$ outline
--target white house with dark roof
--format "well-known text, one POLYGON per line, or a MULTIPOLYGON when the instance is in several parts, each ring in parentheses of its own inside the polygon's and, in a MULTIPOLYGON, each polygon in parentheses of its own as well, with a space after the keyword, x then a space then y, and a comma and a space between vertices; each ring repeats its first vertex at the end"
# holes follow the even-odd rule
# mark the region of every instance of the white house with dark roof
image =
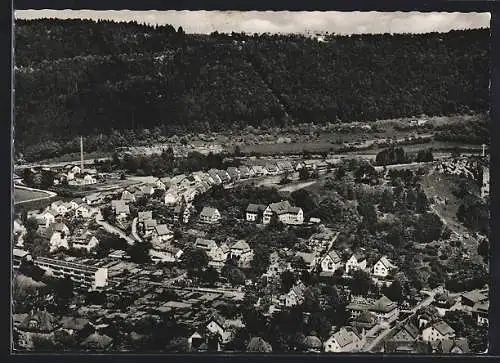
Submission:
POLYGON ((367 260, 365 255, 361 252, 355 252, 349 259, 346 263, 345 268, 346 275, 356 270, 365 270, 367 267, 367 260))
POLYGON ((128 205, 124 204, 117 204, 114 209, 116 217, 120 219, 125 219, 129 217, 130 213, 130 209, 128 205))
POLYGON ((264 212, 267 207, 265 205, 259 204, 249 204, 246 210, 246 220, 252 222, 259 222, 262 217, 264 212))
POLYGON ((103 198, 103 195, 100 193, 94 193, 88 195, 83 198, 89 206, 90 205, 97 205, 102 202, 103 198))
POLYGON ((132 194, 129 190, 125 190, 122 192, 121 199, 122 200, 126 202, 135 202, 136 200, 136 198, 134 194, 132 194))
POLYGON ((449 326, 445 321, 439 321, 422 330, 422 339, 425 341, 438 341, 447 339, 451 339, 455 338, 455 333, 454 329, 449 326))
POLYGON ((200 222, 208 224, 214 224, 220 221, 221 217, 221 215, 217 208, 209 207, 204 207, 199 217, 200 218, 200 222))
POLYGON ((335 332, 324 344, 324 348, 325 352, 332 352, 336 353, 345 352, 359 352, 364 344, 364 341, 360 333, 355 329, 351 327, 342 327, 339 331, 335 332))
POLYGON ((332 250, 331 250, 320 260, 321 270, 324 272, 328 272, 332 273, 339 269, 343 267, 342 259, 340 257, 336 251, 332 250))
POLYGON ((53 211, 49 211, 46 211, 40 214, 35 217, 39 225, 43 225, 43 226, 47 227, 51 224, 55 222, 56 217, 56 213, 53 211))
POLYGON ((383 256, 374 264, 373 269, 373 274, 375 277, 386 278, 389 274, 392 271, 397 267, 385 256, 383 256))
POLYGON ((167 241, 173 238, 173 233, 168 227, 166 224, 160 224, 155 226, 153 231, 152 232, 152 236, 157 239, 161 241, 167 241))
POLYGON ((299 282, 295 284, 285 296, 284 302, 286 307, 291 307, 295 306, 300 305, 304 302, 305 296, 304 298, 304 294, 307 288, 306 287, 302 282, 303 281, 299 281, 299 282))
POLYGON ((235 181, 239 180, 241 178, 241 174, 240 170, 236 167, 228 167, 227 170, 227 172, 232 180, 235 181))
POLYGON ((77 238, 72 239, 71 244, 73 248, 78 249, 84 249, 88 251, 89 253, 92 249, 96 248, 99 243, 99 241, 96 236, 89 232, 87 232, 77 238))
POLYGON ((294 207, 287 201, 280 201, 282 202, 274 203, 270 204, 265 210, 263 214, 263 224, 268 224, 271 222, 273 214, 276 214, 278 218, 282 223, 295 225, 302 224, 304 220, 304 217, 302 209, 298 207, 294 207))

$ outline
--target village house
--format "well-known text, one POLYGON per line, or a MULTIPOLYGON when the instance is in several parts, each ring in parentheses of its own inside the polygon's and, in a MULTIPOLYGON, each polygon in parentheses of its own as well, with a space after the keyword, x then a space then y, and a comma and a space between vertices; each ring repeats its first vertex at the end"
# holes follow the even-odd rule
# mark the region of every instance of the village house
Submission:
POLYGON ((160 189, 161 190, 166 190, 169 185, 170 187, 170 178, 160 178, 156 180, 155 183, 156 188, 160 189))
POLYGON ((162 242, 167 241, 173 238, 173 233, 168 227, 166 224, 160 224, 155 226, 153 231, 152 232, 152 237, 162 242))
POLYGON ((75 213, 76 216, 81 217, 86 219, 91 217, 95 212, 96 214, 96 209, 95 209, 84 203, 82 203, 76 208, 75 213))
POLYGON ((215 185, 219 185, 222 184, 223 181, 222 181, 221 177, 220 177, 215 169, 210 169, 208 172, 209 175, 215 185))
POLYGON ((214 224, 220 221, 221 219, 221 215, 217 208, 208 207, 204 207, 201 213, 200 214, 200 222, 208 224, 214 224))
POLYGON ((190 205, 189 205, 185 203, 181 203, 176 205, 173 212, 173 221, 176 222, 180 221, 181 222, 185 224, 189 222, 191 215, 190 209, 190 205))
POLYGON ((153 241, 153 248, 149 250, 149 254, 153 262, 174 262, 179 261, 183 253, 182 249, 168 245, 164 243, 158 243, 155 241, 153 241))
POLYGON ((295 253, 295 258, 303 262, 304 266, 308 271, 312 271, 316 265, 317 263, 317 258, 315 254, 307 252, 300 252, 300 251, 295 253))
POLYGON ((228 167, 227 170, 227 172, 232 180, 235 181, 236 181, 240 180, 241 176, 241 174, 238 168, 234 167, 228 167))
POLYGON ((97 183, 97 179, 93 176, 89 174, 86 174, 82 179, 82 184, 85 185, 90 185, 95 184, 97 183))
POLYGON ((196 238, 194 246, 194 248, 206 250, 207 254, 213 249, 217 248, 217 243, 213 240, 206 239, 200 238, 196 238))
POLYGON ((349 259, 346 263, 345 268, 346 275, 347 274, 352 273, 352 271, 359 270, 365 270, 367 267, 367 262, 366 257, 363 253, 359 252, 355 252, 349 259))
POLYGON ((297 207, 292 207, 288 201, 282 201, 278 203, 273 203, 268 206, 265 210, 263 214, 263 223, 268 224, 271 222, 273 215, 277 215, 279 221, 285 224, 291 224, 293 225, 302 224, 304 218, 302 209, 297 207))
POLYGON ((56 214, 57 215, 64 215, 73 208, 72 207, 69 202, 67 203, 60 200, 58 201, 52 202, 50 207, 56 214))
POLYGON ((110 337, 97 331, 96 331, 84 340, 81 344, 82 348, 90 350, 106 351, 111 349, 114 340, 110 337))
POLYGON ((322 272, 334 273, 337 270, 343 267, 341 258, 340 257, 336 251, 332 250, 330 250, 320 261, 321 268, 322 272))
POLYGON ((383 256, 374 264, 373 269, 373 275, 376 277, 382 278, 386 278, 390 273, 392 271, 396 268, 386 256, 383 256))
POLYGON ((153 195, 155 191, 154 184, 147 184, 143 186, 140 189, 144 195, 153 195))
POLYGON ((264 176, 268 174, 267 170, 264 166, 260 165, 253 165, 252 168, 254 172, 255 176, 264 176))
POLYGON ((482 302, 478 302, 474 305, 472 309, 472 313, 473 317, 475 317, 477 324, 477 325, 484 326, 488 326, 489 324, 489 301, 484 301, 482 302))
POLYGON ((451 339, 455 337, 455 333, 454 329, 449 326, 445 321, 439 321, 422 330, 422 339, 425 341, 438 341, 447 339, 451 339))
POLYGON ((83 198, 86 203, 91 206, 100 204, 103 200, 103 195, 100 193, 95 193, 87 195, 83 198))
POLYGON ((271 162, 269 162, 264 166, 267 172, 267 175, 277 175, 281 172, 280 171, 278 167, 275 163, 271 162))
POLYGON ((99 241, 92 233, 88 232, 76 238, 72 239, 71 244, 72 248, 77 249, 84 249, 88 251, 89 252, 95 248, 96 248, 99 243, 99 241))
POLYGON ((50 313, 45 310, 38 310, 36 311, 31 311, 21 323, 16 330, 19 335, 18 342, 20 348, 29 349, 33 349, 35 346, 34 341, 38 338, 46 339, 53 342, 55 332, 59 327, 59 323, 50 313))
POLYGON ((49 239, 50 247, 50 251, 52 252, 60 248, 69 249, 68 239, 70 232, 68 227, 63 223, 54 223, 49 226, 45 232, 45 236, 49 239))
POLYGON ((173 205, 177 203, 180 197, 179 196, 177 192, 171 188, 165 193, 164 198, 164 203, 167 205, 173 205))
POLYGON ((143 222, 147 220, 149 220, 153 218, 152 213, 152 211, 139 211, 138 214, 138 222, 143 222))
POLYGON ((124 204, 116 204, 114 209, 116 217, 119 219, 125 219, 129 217, 130 213, 130 209, 128 205, 124 204))
POLYGON ((277 162, 277 167, 281 170, 285 172, 290 172, 294 170, 293 166, 291 162, 287 160, 281 160, 277 162))
POLYGON ((148 235, 152 234, 155 230, 157 226, 157 221, 154 219, 148 219, 144 221, 143 220, 142 224, 145 231, 148 235))
POLYGON ((27 231, 20 221, 16 220, 14 220, 13 224, 13 228, 12 232, 14 237, 18 240, 17 241, 16 245, 21 248, 24 244, 23 238, 25 234, 26 236, 27 231))
POLYGON ((238 169, 240 173, 240 178, 242 179, 246 179, 251 177, 252 175, 250 169, 245 165, 240 165, 238 169))
POLYGON ((399 309, 397 303, 390 300, 390 299, 383 295, 382 297, 375 301, 371 307, 370 306, 370 311, 375 313, 379 321, 387 322, 391 322, 395 320, 399 315, 399 309))
POLYGON ((359 352, 363 345, 364 341, 361 335, 355 328, 349 327, 343 327, 338 331, 331 336, 324 344, 324 348, 325 352, 332 352, 336 353, 343 352, 359 352))
POLYGON ((213 314, 206 326, 207 331, 213 334, 220 336, 222 344, 226 344, 230 342, 232 337, 232 329, 229 329, 227 322, 227 319, 222 316, 218 314, 213 314))
POLYGON ((210 259, 209 264, 210 265, 219 268, 223 267, 229 255, 230 251, 229 247, 224 243, 223 243, 219 246, 215 245, 217 246, 211 248, 207 253, 210 259))
POLYGON ((126 202, 135 202, 136 200, 136 199, 135 195, 130 192, 131 191, 125 190, 122 192, 121 199, 122 200, 126 202))
POLYGON ((250 263, 254 256, 253 251, 250 247, 247 242, 243 240, 239 240, 232 245, 230 249, 230 253, 232 258, 238 259, 238 266, 241 268, 248 268, 250 263))
POLYGON ((303 281, 299 281, 299 282, 295 284, 285 296, 284 299, 284 303, 286 307, 291 307, 295 306, 300 305, 304 302, 304 294, 307 288, 306 287, 302 282, 303 281))
POLYGON ((420 334, 419 330, 413 323, 409 322, 405 324, 404 324, 391 339, 391 340, 395 341, 404 342, 411 342, 415 341, 419 338, 420 334))
POLYGON ((265 205, 259 204, 249 204, 246 210, 246 219, 247 221, 260 223, 262 219, 263 215, 264 212, 267 207, 265 205))
POLYGON ((431 342, 432 348, 432 353, 445 354, 467 354, 471 352, 469 346, 467 338, 457 338, 455 339, 448 339, 437 341, 431 342))
POLYGON ((52 211, 48 210, 40 214, 35 217, 37 221, 39 226, 47 227, 51 224, 55 222, 56 217, 56 213, 52 211))
POLYGON ((478 303, 485 302, 489 300, 488 291, 486 290, 474 290, 463 293, 461 296, 461 303, 463 306, 471 308, 478 303))

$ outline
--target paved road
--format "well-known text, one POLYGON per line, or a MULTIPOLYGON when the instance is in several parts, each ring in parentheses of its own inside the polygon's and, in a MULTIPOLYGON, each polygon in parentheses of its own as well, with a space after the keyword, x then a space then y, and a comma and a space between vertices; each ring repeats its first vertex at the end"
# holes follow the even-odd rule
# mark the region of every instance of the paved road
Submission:
MULTIPOLYGON (((423 307, 430 305, 434 299, 435 295, 442 289, 439 287, 435 289, 430 291, 429 292, 429 296, 413 307, 410 311, 411 314, 408 317, 401 321, 397 321, 400 323, 399 325, 406 323, 411 316, 416 313, 416 311, 423 307)), ((381 332, 375 339, 368 343, 363 347, 362 351, 368 352, 373 350, 378 344, 382 342, 384 338, 396 328, 396 326, 390 327, 383 330, 381 332)))

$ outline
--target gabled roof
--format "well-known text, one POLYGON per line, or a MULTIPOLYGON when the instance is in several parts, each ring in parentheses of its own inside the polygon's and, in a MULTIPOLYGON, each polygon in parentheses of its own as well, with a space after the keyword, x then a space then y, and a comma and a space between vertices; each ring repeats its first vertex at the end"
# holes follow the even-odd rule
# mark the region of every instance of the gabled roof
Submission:
POLYGON ((355 330, 346 327, 342 327, 340 330, 333 335, 333 338, 341 348, 353 343, 356 341, 360 340, 360 338, 355 330))
POLYGON ((134 200, 135 198, 133 194, 127 190, 124 190, 121 196, 122 201, 123 200, 134 200))
POLYGON ((420 334, 418 329, 413 323, 409 322, 408 321, 398 332, 398 333, 404 330, 405 331, 407 332, 409 336, 413 339, 417 339, 419 337, 419 333, 420 334))
POLYGON ((327 258, 325 257, 330 257, 335 264, 343 262, 342 261, 342 260, 338 254, 335 250, 330 250, 325 256, 323 259, 327 258))
POLYGON ((138 220, 140 221, 149 220, 147 219, 152 219, 152 211, 141 211, 143 212, 138 212, 138 220))
POLYGON ((385 313, 393 310, 397 307, 396 303, 392 301, 384 295, 373 304, 372 311, 381 312, 385 313))
POLYGON ((469 291, 462 294, 462 298, 463 297, 475 303, 478 302, 488 299, 488 294, 486 293, 484 293, 478 290, 472 290, 474 291, 469 291))
POLYGON ((270 210, 278 214, 283 214, 288 212, 290 208, 292 208, 291 204, 287 201, 285 201, 287 200, 276 203, 271 203, 269 206, 270 210))
POLYGON ((420 341, 417 340, 408 342, 406 341, 396 341, 391 339, 384 342, 384 353, 400 353, 405 354, 414 353, 427 354, 432 353, 430 345, 428 342, 420 341))
POLYGON ((304 294, 307 288, 302 282, 303 281, 300 281, 297 283, 290 289, 289 294, 292 293, 293 293, 299 297, 299 299, 303 299, 304 298, 304 294))
POLYGON ((356 259, 358 263, 362 262, 362 261, 366 260, 366 255, 362 252, 355 252, 351 257, 351 259, 353 255, 356 259))
POLYGON ((459 348, 462 353, 467 354, 465 353, 470 353, 470 350, 467 338, 457 338, 459 339, 448 340, 448 339, 440 341, 439 345, 438 346, 438 352, 448 354, 446 353, 451 353, 454 349, 459 348))
POLYGON ((455 333, 454 329, 447 324, 447 323, 443 321, 440 321, 433 324, 432 327, 437 330, 440 334, 445 335, 450 335, 455 333))
POLYGON ((386 256, 382 256, 377 262, 377 263, 379 262, 384 265, 387 269, 392 269, 396 267, 392 263, 386 256))
POLYGON ((200 216, 210 217, 214 216, 214 215, 219 213, 219 212, 217 208, 209 207, 204 207, 201 213, 200 212, 200 216))
POLYGON ((266 206, 261 204, 249 204, 246 210, 246 212, 251 213, 256 213, 263 212, 266 208, 266 206))
POLYGON ((200 238, 197 238, 195 242, 195 248, 198 248, 209 249, 217 247, 216 241, 212 240, 200 238))
POLYGON ((125 214, 130 214, 130 209, 128 205, 121 204, 117 204, 115 208, 115 213, 118 214, 124 213, 125 214))
POLYGON ((162 236, 172 234, 172 232, 168 227, 166 224, 158 224, 160 225, 156 225, 155 229, 157 234, 160 236, 162 236))
POLYGON ((231 246, 231 249, 241 250, 245 251, 250 250, 250 247, 247 242, 243 240, 240 240, 236 242, 231 246))
POLYGON ((155 228, 157 225, 157 221, 154 219, 148 219, 144 221, 144 226, 147 228, 155 228))

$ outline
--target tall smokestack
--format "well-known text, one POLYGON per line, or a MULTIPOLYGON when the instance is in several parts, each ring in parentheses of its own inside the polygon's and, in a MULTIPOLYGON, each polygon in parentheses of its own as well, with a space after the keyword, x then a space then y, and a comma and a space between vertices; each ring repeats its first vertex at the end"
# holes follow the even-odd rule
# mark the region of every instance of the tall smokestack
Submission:
POLYGON ((484 144, 482 144, 482 156, 485 157, 485 151, 486 145, 484 144))
POLYGON ((81 159, 81 172, 83 175, 84 169, 84 162, 83 145, 83 137, 80 137, 80 143, 81 159))

